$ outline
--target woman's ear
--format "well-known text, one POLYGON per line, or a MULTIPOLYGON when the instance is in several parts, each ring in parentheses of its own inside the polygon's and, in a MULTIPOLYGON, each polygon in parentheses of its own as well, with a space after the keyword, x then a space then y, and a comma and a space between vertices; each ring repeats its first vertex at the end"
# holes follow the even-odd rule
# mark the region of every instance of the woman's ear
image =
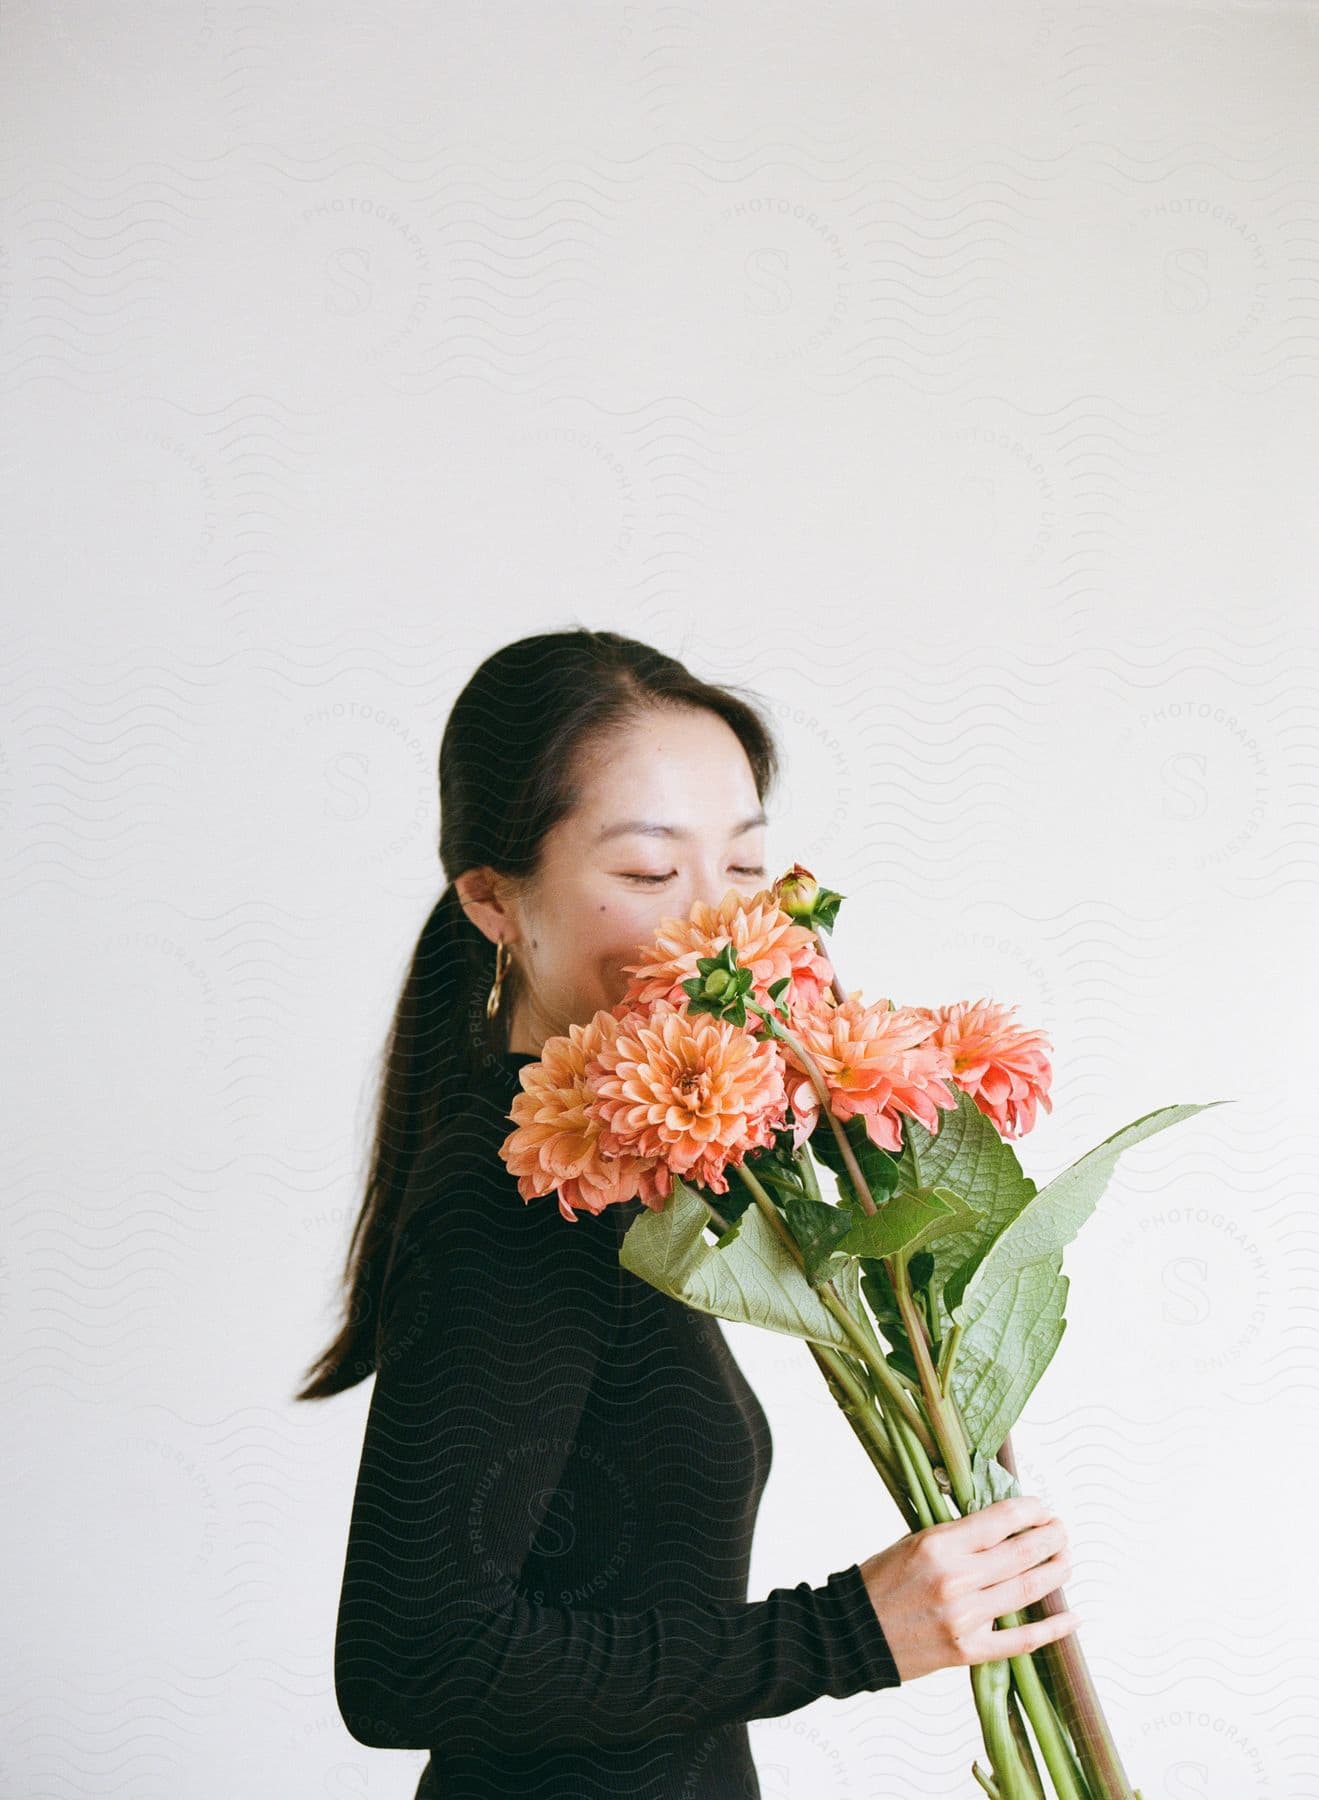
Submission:
POLYGON ((466 916, 492 942, 511 946, 517 937, 517 923, 507 883, 490 868, 483 866, 465 871, 454 880, 454 887, 466 916))

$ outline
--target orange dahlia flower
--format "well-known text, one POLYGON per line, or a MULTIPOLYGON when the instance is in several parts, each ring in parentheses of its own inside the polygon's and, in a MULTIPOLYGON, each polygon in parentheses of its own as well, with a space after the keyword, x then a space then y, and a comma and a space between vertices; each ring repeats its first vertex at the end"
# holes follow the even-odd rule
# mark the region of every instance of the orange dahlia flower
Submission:
POLYGON ((515 1179, 524 1202, 557 1189, 560 1214, 575 1223, 576 1207, 596 1215, 606 1206, 639 1197, 648 1208, 659 1211, 672 1186, 669 1170, 653 1158, 606 1153, 601 1140, 601 1119, 593 1103, 593 1084, 587 1077, 587 1065, 619 1027, 609 1012, 598 1012, 588 1024, 571 1024, 567 1034, 547 1038, 539 1061, 518 1071, 522 1090, 514 1096, 509 1112, 516 1126, 501 1143, 499 1153, 515 1179))
POLYGON ((1046 1053, 1052 1044, 1043 1032, 1028 1029, 1010 1021, 1008 1015, 1017 1009, 984 999, 919 1010, 933 1024, 929 1041, 952 1054, 952 1080, 973 1099, 1005 1139, 1023 1136, 1035 1123, 1037 1103, 1051 1113, 1051 1064, 1046 1053))
POLYGON ((648 1008, 623 1019, 602 1041, 587 1069, 601 1121, 601 1140, 607 1152, 657 1160, 673 1172, 720 1194, 728 1191, 725 1165, 738 1165, 750 1150, 772 1145, 774 1132, 785 1125, 786 1100, 782 1057, 774 1041, 757 1039, 744 1029, 710 1014, 689 1014, 681 1007, 661 998, 648 1008))
MULTIPOLYGON (((890 1008, 886 999, 865 1006, 857 990, 840 1003, 827 996, 797 1016, 793 1031, 824 1075, 830 1109, 840 1121, 856 1115, 864 1117, 867 1135, 876 1146, 897 1153, 902 1147, 900 1114, 913 1116, 931 1133, 938 1132, 938 1108, 956 1109, 957 1099, 945 1084, 952 1071, 952 1054, 930 1040, 930 1021, 922 1009, 890 1008)), ((793 1066, 789 1078, 793 1107, 811 1115, 819 1113, 801 1063, 789 1046, 784 1051, 793 1066)))
POLYGON ((646 950, 655 952, 653 959, 623 966, 630 978, 623 1002, 630 1007, 644 1007, 661 998, 683 1006, 688 999, 681 984, 698 974, 697 959, 714 957, 730 942, 739 963, 753 974, 752 995, 759 1003, 769 1005, 768 988, 786 975, 793 985, 784 994, 791 1008, 815 1002, 834 977, 831 963, 819 951, 814 932, 790 919, 768 888, 748 898, 730 887, 717 906, 696 901, 686 919, 675 916, 663 918, 646 950))

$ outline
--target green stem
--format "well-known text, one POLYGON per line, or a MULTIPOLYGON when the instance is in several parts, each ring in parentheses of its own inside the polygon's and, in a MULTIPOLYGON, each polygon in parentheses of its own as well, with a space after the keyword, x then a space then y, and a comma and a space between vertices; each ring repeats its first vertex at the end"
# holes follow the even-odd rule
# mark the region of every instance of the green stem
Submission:
MULTIPOLYGON (((1082 1793, 1090 1800, 1095 1791, 1083 1771, 1072 1733, 1066 1723, 1066 1687, 1059 1688, 1059 1671, 1051 1655, 1056 1648, 1057 1639, 1031 1654, 1033 1665, 1042 1685, 1045 1696, 1058 1721, 1073 1779, 1082 1793)), ((1050 1616, 1033 1604, 1022 1611, 1022 1615, 1028 1622, 1036 1618, 1050 1616)))
MULTIPOLYGON (((1009 1659, 1018 1694, 1029 1719, 1059 1800, 1090 1800, 1089 1791, 1075 1765, 1072 1748, 1042 1684, 1031 1653, 1023 1653, 1009 1659)), ((1015 1611, 1004 1616, 1003 1623, 1010 1627, 1025 1622, 1023 1612, 1015 1611)))
MULTIPOLYGON (((1017 1662, 1029 1660, 1025 1657, 972 1666, 970 1671, 974 1695, 987 1748, 993 1761, 995 1777, 1000 1784, 1002 1800, 1038 1800, 1041 1785, 1028 1744, 1019 1749, 1010 1710, 1013 1671, 1017 1662), (991 1676, 981 1672, 990 1668, 1001 1672, 991 1676)), ((909 1438, 900 1419, 891 1431, 924 1526, 951 1520, 957 1516, 940 1486, 920 1444, 909 1438)))
POLYGON ((922 1455, 920 1446, 906 1429, 903 1420, 885 1414, 895 1451, 921 1528, 934 1524, 941 1515, 939 1510, 932 1504, 927 1490, 920 1477, 917 1461, 922 1455))
POLYGON ((937 1375, 941 1392, 945 1397, 949 1395, 952 1374, 964 1326, 955 1322, 948 1331, 941 1347, 937 1371, 937 1375))
POLYGON ((927 1414, 937 1442, 939 1453, 948 1472, 959 1509, 964 1515, 976 1508, 970 1453, 956 1408, 944 1394, 933 1364, 925 1323, 911 1293, 906 1260, 901 1254, 884 1259, 884 1267, 892 1287, 919 1376, 927 1414))
MULTIPOLYGON (((814 1160, 807 1146, 803 1146, 792 1159, 792 1164, 805 1196, 819 1204, 824 1204, 814 1160)), ((853 1315, 855 1322, 866 1332, 875 1356, 884 1357, 883 1348, 871 1326, 868 1311, 863 1307, 858 1315, 853 1315)), ((919 1395, 919 1387, 899 1371, 890 1368, 894 1379, 913 1395, 919 1395)))
POLYGON ((918 1497, 924 1525, 950 1521, 955 1516, 942 1489, 934 1478, 933 1469, 922 1445, 907 1428, 903 1419, 893 1419, 890 1426, 896 1442, 901 1443, 914 1493, 918 1497))
MULTIPOLYGON (((957 1407, 944 1392, 932 1362, 924 1321, 911 1293, 905 1259, 899 1255, 884 1261, 919 1373, 927 1411, 946 1466, 959 1509, 964 1516, 976 1508, 969 1449, 957 1407)), ((1028 1652, 1010 1659, 1020 1694, 1059 1800, 1091 1800, 1084 1786, 1077 1783, 1073 1754, 1028 1652)), ((1002 1619, 1005 1627, 1024 1623, 1021 1612, 1013 1612, 1002 1619)), ((1039 1778, 1031 1760, 1030 1773, 1037 1783, 1039 1778)))
POLYGON ((748 1001, 747 1007, 759 1015, 771 1034, 789 1047, 807 1074, 817 1097, 820 1110, 830 1127, 860 1206, 865 1213, 873 1216, 878 1210, 852 1146, 841 1123, 830 1107, 827 1081, 817 1062, 792 1031, 770 1010, 748 1001))
POLYGON ((819 1203, 824 1204, 813 1160, 808 1147, 804 1145, 796 1154, 793 1160, 809 1198, 819 1203))
MULTIPOLYGON (((1011 1690, 1010 1670, 1005 1662, 973 1665, 969 1671, 984 1741, 992 1761, 995 1782, 1001 1800, 1037 1800, 1017 1748, 1007 1708, 1011 1690)), ((956 1514, 939 1484, 921 1445, 907 1435, 902 1421, 895 1423, 893 1438, 905 1454, 907 1471, 924 1525, 953 1520, 956 1514)))
MULTIPOLYGON (((1129 1784, 1075 1630, 1042 1646, 1038 1654, 1060 1706, 1065 1705, 1081 1780, 1088 1785, 1091 1800, 1139 1800, 1139 1792, 1129 1784)), ((938 1384, 941 1399, 946 1397, 960 1333, 955 1326, 941 1348, 941 1380, 938 1384)), ((998 1460, 1013 1476, 1017 1476, 1010 1433, 997 1451, 998 1460)), ((833 996, 840 1005, 848 997, 835 968, 829 984, 833 996)), ((833 958, 815 929, 817 947, 833 966, 833 958)), ((1060 1588, 1051 1598, 1057 1611, 1066 1605, 1060 1588)), ((949 1413, 961 1423, 954 1404, 950 1402, 949 1413)), ((1005 1791, 1000 1800, 1016 1800, 1005 1791)), ((914 1161, 915 1147, 906 1133, 914 1161)))
POLYGON ((993 1766, 993 1775, 1003 1800, 1037 1800, 1029 1777, 1019 1755, 1008 1712, 1011 1678, 1008 1666, 1003 1660, 972 1665, 969 1671, 983 1738, 993 1766))
MULTIPOLYGON (((870 1458, 879 1472, 910 1529, 916 1529, 914 1505, 910 1497, 910 1484, 905 1482, 881 1414, 843 1352, 807 1340, 809 1347, 840 1405, 870 1458)), ((703 1198, 707 1213, 721 1236, 729 1229, 729 1224, 711 1203, 703 1198)))
POLYGON ((903 1480, 902 1471, 880 1414, 866 1389, 842 1352, 808 1341, 808 1346, 841 1408, 870 1459, 879 1473, 909 1528, 916 1529, 915 1509, 903 1480))
POLYGON ((1007 1702, 1009 1721, 1022 1765, 1030 1781, 1037 1800, 1051 1800, 1046 1794, 1035 1760, 1032 1746, 1020 1710, 1018 1693, 1010 1689, 1007 1702))
MULTIPOLYGON (((891 1404, 897 1408, 924 1445, 928 1454, 939 1457, 937 1445, 912 1396, 898 1380, 885 1359, 877 1350, 831 1282, 823 1282, 814 1290, 852 1344, 854 1351, 865 1364, 891 1404)), ((737 1173, 750 1190, 760 1211, 799 1267, 804 1268, 804 1259, 800 1248, 771 1198, 752 1171, 743 1162, 737 1166, 737 1173)))

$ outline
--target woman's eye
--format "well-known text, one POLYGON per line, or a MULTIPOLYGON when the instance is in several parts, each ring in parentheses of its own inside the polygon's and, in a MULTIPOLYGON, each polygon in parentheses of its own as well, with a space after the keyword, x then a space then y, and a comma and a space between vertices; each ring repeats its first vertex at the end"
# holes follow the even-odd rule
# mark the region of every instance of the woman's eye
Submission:
MULTIPOLYGON (((657 885, 671 880, 673 871, 666 875, 653 875, 629 873, 624 878, 646 885, 657 885)), ((735 865, 733 872, 755 878, 763 877, 766 873, 765 867, 753 868, 735 865)))

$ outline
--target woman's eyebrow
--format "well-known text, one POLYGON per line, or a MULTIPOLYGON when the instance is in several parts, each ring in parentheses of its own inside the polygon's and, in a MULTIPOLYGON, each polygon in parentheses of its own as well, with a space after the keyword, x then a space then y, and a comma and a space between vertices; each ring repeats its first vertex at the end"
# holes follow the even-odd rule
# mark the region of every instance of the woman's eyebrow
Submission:
MULTIPOLYGON (((685 840, 691 837, 690 833, 670 825, 639 820, 627 820, 604 827, 593 841, 597 844, 621 835, 634 834, 685 840)), ((767 816, 762 810, 734 826, 730 835, 736 837, 756 827, 768 824, 767 816)))

